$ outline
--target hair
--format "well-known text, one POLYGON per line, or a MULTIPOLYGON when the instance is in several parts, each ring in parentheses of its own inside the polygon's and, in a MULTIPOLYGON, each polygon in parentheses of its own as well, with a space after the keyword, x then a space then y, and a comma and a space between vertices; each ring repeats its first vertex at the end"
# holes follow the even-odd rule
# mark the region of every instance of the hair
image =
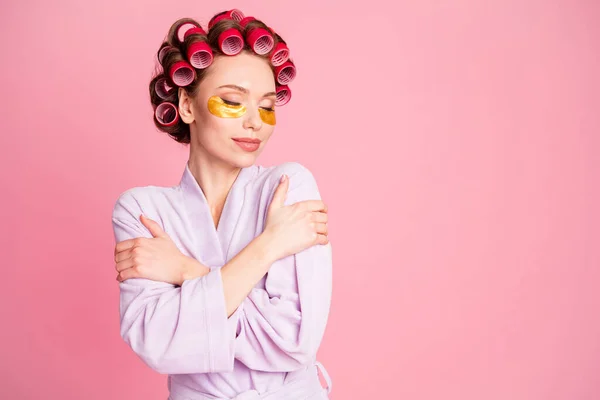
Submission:
MULTIPOLYGON (((182 61, 190 62, 187 58, 187 50, 193 44, 199 41, 206 42, 212 50, 214 58, 226 56, 219 47, 219 35, 227 29, 234 28, 240 32, 245 39, 246 31, 258 28, 264 28, 273 34, 274 43, 273 48, 280 42, 285 44, 284 40, 260 20, 251 20, 243 28, 237 20, 224 18, 213 24, 213 20, 227 11, 214 15, 209 22, 210 29, 206 30, 206 35, 197 32, 189 34, 184 41, 180 41, 178 34, 180 27, 187 24, 202 28, 198 22, 190 18, 182 18, 173 23, 165 39, 157 52, 158 66, 154 73, 149 85, 150 100, 154 110, 162 103, 168 102, 173 104, 177 109, 179 102, 179 88, 172 80, 168 72, 175 63, 182 61), (158 95, 156 89, 156 82, 163 78, 169 87, 167 93, 162 93, 163 97, 158 95)), ((189 125, 178 118, 174 124, 168 126, 160 123, 154 113, 154 123, 159 130, 165 132, 178 143, 189 144, 191 138, 189 125)), ((211 69, 212 65, 202 69, 194 68, 195 76, 192 82, 184 88, 191 97, 197 95, 200 83, 211 69)), ((255 53, 244 38, 244 45, 241 52, 249 52, 258 57, 264 58, 275 72, 275 68, 269 61, 271 52, 261 55, 255 53)))

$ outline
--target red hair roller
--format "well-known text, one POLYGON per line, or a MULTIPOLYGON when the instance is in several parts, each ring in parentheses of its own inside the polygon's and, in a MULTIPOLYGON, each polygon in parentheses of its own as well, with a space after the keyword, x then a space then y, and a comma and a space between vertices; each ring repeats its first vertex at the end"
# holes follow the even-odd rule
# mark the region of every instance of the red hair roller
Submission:
POLYGON ((155 91, 158 96, 162 99, 165 100, 169 97, 172 87, 169 86, 165 78, 159 78, 155 83, 155 91))
POLYGON ((222 52, 227 55, 235 55, 241 52, 244 46, 244 42, 243 38, 241 34, 236 28, 231 28, 226 30, 220 34, 218 40, 219 46, 222 52))
POLYGON ((158 105, 155 111, 155 115, 156 119, 160 125, 167 127, 175 125, 179 119, 179 115, 177 109, 173 103, 167 102, 163 102, 158 105))
POLYGON ((276 100, 275 105, 278 106, 282 106, 286 104, 290 101, 291 97, 291 92, 290 88, 286 85, 281 85, 276 87, 276 100))
POLYGON ((195 77, 195 71, 193 67, 189 63, 185 61, 178 61, 170 68, 169 75, 174 83, 178 86, 183 87, 188 85, 194 81, 195 77))
POLYGON ((185 36, 188 31, 195 28, 199 28, 200 27, 195 24, 190 22, 183 22, 177 29, 177 36, 180 42, 182 42, 185 40, 185 36))
POLYGON ((295 78, 296 74, 296 70, 295 65, 290 61, 288 61, 283 64, 275 68, 275 74, 277 82, 281 85, 286 85, 290 83, 295 78))
POLYGON ((247 24, 251 21, 255 20, 255 18, 251 16, 248 16, 244 18, 239 22, 242 27, 245 28, 247 24))
POLYGON ((187 30, 186 30, 183 36, 184 40, 188 38, 187 37, 193 34, 198 34, 206 36, 206 32, 200 27, 196 27, 196 26, 187 30))
POLYGON ((210 29, 218 22, 224 19, 230 19, 240 22, 243 18, 244 20, 244 15, 240 10, 236 9, 233 9, 220 15, 216 17, 211 21, 210 20, 208 28, 210 29))
POLYGON ((173 47, 169 45, 165 45, 159 50, 158 55, 158 60, 162 65, 162 62, 166 53, 173 48, 173 47))
POLYGON ((278 42, 273 51, 270 57, 270 61, 273 66, 277 67, 285 63, 289 58, 289 49, 286 44, 282 42, 278 42))
POLYGON ((193 67, 200 69, 204 69, 211 65, 213 59, 213 55, 212 50, 206 42, 202 41, 198 41, 191 44, 188 49, 187 53, 187 57, 193 67))
POLYGON ((263 55, 269 53, 272 49, 274 45, 274 38, 266 29, 262 28, 255 28, 246 32, 246 39, 248 43, 255 53, 259 55, 263 55))

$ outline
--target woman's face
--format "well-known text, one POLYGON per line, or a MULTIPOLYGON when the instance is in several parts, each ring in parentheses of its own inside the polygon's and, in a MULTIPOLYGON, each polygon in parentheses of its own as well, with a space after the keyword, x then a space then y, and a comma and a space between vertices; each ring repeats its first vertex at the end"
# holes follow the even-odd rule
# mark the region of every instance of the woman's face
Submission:
POLYGON ((244 52, 234 56, 224 56, 216 57, 200 84, 197 95, 191 98, 182 93, 184 89, 180 89, 180 110, 182 119, 191 126, 191 146, 200 147, 200 152, 208 153, 210 156, 237 167, 246 167, 252 165, 265 146, 275 127, 275 82, 272 70, 266 59, 244 52), (258 139, 261 143, 256 147, 240 145, 235 139, 258 139))

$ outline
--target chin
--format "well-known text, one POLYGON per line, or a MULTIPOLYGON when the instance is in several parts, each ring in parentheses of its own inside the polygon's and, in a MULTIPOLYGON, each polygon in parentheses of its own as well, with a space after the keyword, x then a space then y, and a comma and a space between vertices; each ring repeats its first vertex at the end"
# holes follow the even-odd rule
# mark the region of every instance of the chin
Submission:
POLYGON ((257 157, 257 153, 256 155, 252 154, 247 155, 235 157, 232 164, 239 168, 246 168, 251 166, 255 164, 257 157))
POLYGON ((237 168, 246 168, 252 166, 256 161, 259 151, 252 153, 241 154, 237 153, 230 153, 219 158, 227 163, 237 168))

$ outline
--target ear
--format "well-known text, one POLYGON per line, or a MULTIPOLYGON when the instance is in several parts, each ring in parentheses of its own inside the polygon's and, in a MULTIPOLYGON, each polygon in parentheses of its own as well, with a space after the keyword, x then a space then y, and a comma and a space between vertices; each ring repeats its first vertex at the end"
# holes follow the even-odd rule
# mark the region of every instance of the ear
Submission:
POLYGON ((178 111, 183 122, 187 124, 191 124, 195 119, 193 111, 193 100, 184 88, 180 87, 178 91, 179 101, 179 107, 178 111))

